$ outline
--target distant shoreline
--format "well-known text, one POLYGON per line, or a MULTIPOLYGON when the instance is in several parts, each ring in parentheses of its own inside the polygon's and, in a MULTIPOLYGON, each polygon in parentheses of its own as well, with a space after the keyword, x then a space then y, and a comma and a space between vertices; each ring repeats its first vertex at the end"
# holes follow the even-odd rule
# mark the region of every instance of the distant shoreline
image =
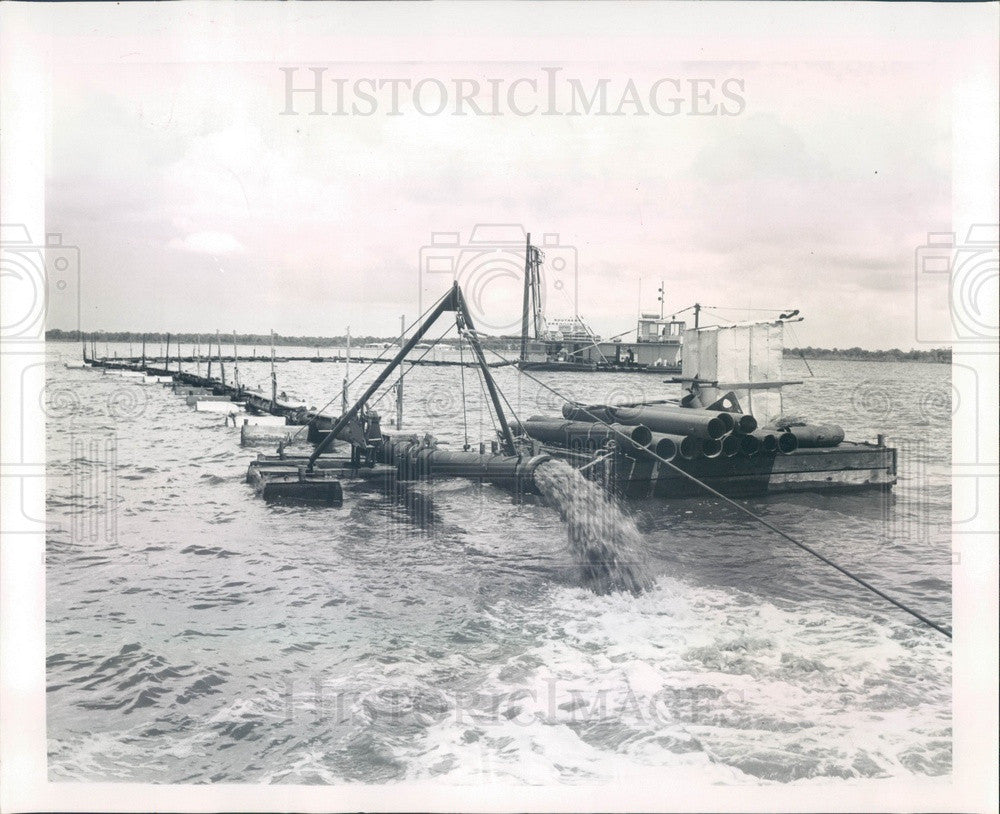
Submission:
MULTIPOLYGON (((811 360, 870 361, 951 363, 951 348, 904 351, 896 348, 885 350, 870 350, 854 347, 847 349, 809 348, 784 348, 784 356, 811 360)), ((83 332, 50 329, 45 334, 46 341, 79 343, 83 341, 122 343, 133 343, 138 354, 143 334, 124 332, 83 332)), ((276 334, 273 341, 276 346, 286 347, 343 348, 347 341, 347 336, 322 337, 310 336, 281 336, 276 334)), ((216 336, 208 334, 181 333, 169 335, 171 343, 195 344, 200 342, 207 350, 210 342, 214 346, 216 336)), ((485 347, 510 350, 519 348, 519 339, 508 337, 483 337, 481 339, 485 347)), ((271 342, 270 334, 236 334, 236 342, 241 345, 269 346, 271 342)), ((351 336, 351 344, 358 348, 371 343, 398 343, 398 337, 364 336, 351 336)), ((168 333, 146 333, 147 346, 166 342, 168 333)), ((224 348, 232 347, 233 334, 220 336, 224 348)), ((441 344, 446 347, 453 346, 455 342, 447 340, 441 344)))
POLYGON ((925 350, 917 350, 903 351, 899 349, 879 350, 867 350, 859 348, 842 349, 808 348, 784 348, 785 357, 802 358, 812 361, 835 360, 854 361, 901 362, 922 362, 951 364, 952 353, 950 348, 936 348, 925 350))

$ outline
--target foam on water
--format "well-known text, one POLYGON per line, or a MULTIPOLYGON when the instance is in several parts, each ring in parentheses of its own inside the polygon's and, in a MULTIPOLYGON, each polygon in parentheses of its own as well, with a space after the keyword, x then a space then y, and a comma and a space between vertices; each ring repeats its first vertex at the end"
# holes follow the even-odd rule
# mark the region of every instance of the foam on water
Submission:
POLYGON ((561 460, 550 460, 539 465, 535 472, 535 483, 549 503, 556 508, 567 524, 570 549, 580 566, 584 582, 599 595, 622 590, 637 595, 651 586, 652 581, 641 555, 641 537, 632 519, 627 517, 599 485, 584 478, 582 474, 561 460))

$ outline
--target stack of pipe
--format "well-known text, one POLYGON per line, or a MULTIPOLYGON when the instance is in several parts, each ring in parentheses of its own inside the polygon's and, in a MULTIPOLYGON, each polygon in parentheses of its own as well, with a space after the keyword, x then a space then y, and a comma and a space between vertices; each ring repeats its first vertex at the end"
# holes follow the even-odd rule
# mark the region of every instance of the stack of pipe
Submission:
POLYGON ((684 459, 789 454, 801 447, 835 446, 843 440, 843 430, 834 426, 769 427, 760 429, 753 415, 682 407, 666 404, 630 405, 596 405, 566 404, 562 409, 564 420, 540 417, 528 418, 520 427, 522 432, 540 441, 583 451, 592 451, 614 440, 631 455, 655 454, 657 458, 671 460, 678 456, 684 459))

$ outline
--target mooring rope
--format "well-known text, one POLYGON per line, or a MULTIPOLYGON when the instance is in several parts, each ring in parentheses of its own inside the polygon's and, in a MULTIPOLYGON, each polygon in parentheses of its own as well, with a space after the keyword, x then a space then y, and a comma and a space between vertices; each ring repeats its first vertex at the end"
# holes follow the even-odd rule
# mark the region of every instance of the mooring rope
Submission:
MULTIPOLYGON (((651 450, 645 452, 723 501, 743 512, 772 531, 841 573, 886 601, 951 639, 953 634, 949 629, 931 620, 906 604, 892 597, 855 574, 839 565, 804 543, 794 538, 744 506, 738 503, 651 450)), ((560 392, 541 381, 526 371, 518 369, 520 373, 528 377, 550 392, 568 403, 575 404, 560 392)), ((585 406, 581 406, 582 410, 593 418, 597 422, 606 426, 627 441, 631 441, 627 435, 591 413, 585 406)), ((491 349, 492 353, 503 359, 500 354, 491 349)))

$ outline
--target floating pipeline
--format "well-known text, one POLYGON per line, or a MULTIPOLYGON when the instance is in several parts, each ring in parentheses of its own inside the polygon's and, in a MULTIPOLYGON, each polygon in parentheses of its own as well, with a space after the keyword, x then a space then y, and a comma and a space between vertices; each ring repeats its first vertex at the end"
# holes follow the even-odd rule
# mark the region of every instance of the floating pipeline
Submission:
POLYGON ((541 464, 552 459, 547 455, 525 456, 507 455, 499 453, 482 453, 472 450, 445 450, 434 444, 426 444, 414 441, 412 435, 402 438, 384 437, 380 455, 382 462, 394 464, 399 480, 432 480, 439 477, 459 477, 487 483, 521 493, 539 493, 535 480, 535 472, 541 464))

